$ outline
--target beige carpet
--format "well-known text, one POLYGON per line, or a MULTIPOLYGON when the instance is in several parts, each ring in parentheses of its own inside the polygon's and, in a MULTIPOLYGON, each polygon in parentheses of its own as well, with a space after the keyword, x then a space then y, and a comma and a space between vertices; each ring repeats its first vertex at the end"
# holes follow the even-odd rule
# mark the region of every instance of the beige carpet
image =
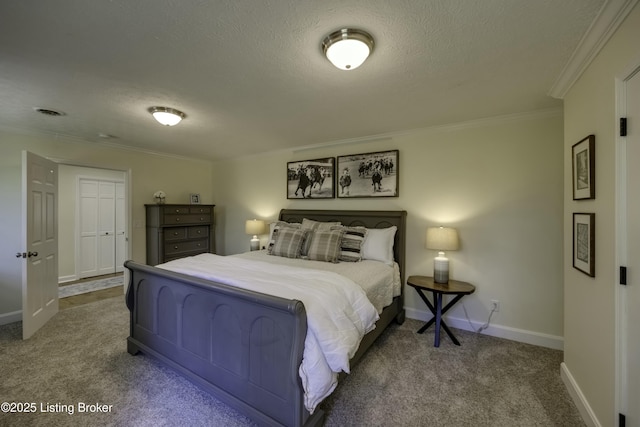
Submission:
MULTIPOLYGON (((561 352, 456 330, 462 346, 456 347, 445 337, 439 349, 433 348, 433 330, 418 336, 419 322, 409 320, 403 325, 389 328, 361 362, 322 406, 327 412, 326 426, 584 426, 559 377, 559 366, 562 360, 561 352)), ((250 421, 178 375, 144 355, 132 356, 127 353, 128 315, 123 298, 119 297, 63 310, 31 339, 22 342, 20 322, 0 327, 0 402, 35 403, 35 413, 0 413, 0 426, 104 426, 249 426, 250 421), (101 409, 109 412, 77 412, 84 404, 86 409, 101 409)))

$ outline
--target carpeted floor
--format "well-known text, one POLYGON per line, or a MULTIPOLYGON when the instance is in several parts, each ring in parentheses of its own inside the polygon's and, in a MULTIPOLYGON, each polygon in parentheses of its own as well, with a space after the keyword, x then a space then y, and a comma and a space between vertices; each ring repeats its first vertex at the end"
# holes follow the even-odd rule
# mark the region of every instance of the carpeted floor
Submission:
MULTIPOLYGON (((456 330, 462 346, 457 348, 446 337, 439 348, 434 348, 432 329, 421 336, 415 333, 421 324, 408 319, 403 326, 392 325, 322 406, 327 412, 326 426, 584 426, 559 377, 562 352, 456 330)), ((0 402, 35 402, 35 413, 0 413, 0 426, 66 426, 70 425, 159 426, 251 426, 250 421, 178 375, 144 355, 132 356, 125 351, 129 320, 123 297, 118 297, 63 310, 29 340, 21 341, 21 323, 0 326, 0 402), (107 412, 77 412, 81 405, 103 405, 107 412)))

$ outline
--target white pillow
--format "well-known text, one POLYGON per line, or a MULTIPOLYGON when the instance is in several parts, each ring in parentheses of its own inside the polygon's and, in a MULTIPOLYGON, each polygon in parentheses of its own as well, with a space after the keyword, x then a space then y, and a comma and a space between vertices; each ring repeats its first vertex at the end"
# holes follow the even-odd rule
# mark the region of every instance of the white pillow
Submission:
POLYGON ((362 246, 362 259, 376 260, 392 266, 394 261, 393 254, 393 247, 395 234, 397 230, 397 226, 390 226, 392 227, 381 229, 368 229, 362 246))

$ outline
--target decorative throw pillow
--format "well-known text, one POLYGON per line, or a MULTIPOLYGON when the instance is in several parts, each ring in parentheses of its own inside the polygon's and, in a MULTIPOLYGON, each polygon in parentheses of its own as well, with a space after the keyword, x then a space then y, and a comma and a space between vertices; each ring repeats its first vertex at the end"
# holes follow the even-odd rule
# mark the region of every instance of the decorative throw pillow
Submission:
POLYGON ((339 227, 332 227, 332 229, 342 229, 344 232, 341 242, 341 251, 339 257, 339 261, 352 262, 357 262, 362 260, 362 246, 368 230, 364 227, 358 226, 354 227, 344 226, 339 227))
POLYGON ((300 258, 300 250, 306 235, 308 231, 289 227, 275 227, 273 234, 273 244, 269 244, 268 254, 278 256, 293 258, 300 258))
MULTIPOLYGON (((303 218, 301 226, 302 230, 303 229, 309 230, 313 232, 318 231, 329 231, 332 227, 341 225, 341 222, 322 222, 303 218)), ((301 251, 303 257, 307 256, 309 250, 310 240, 312 233, 309 233, 307 240, 303 244, 301 251)))
POLYGON ((391 227, 382 229, 367 229, 367 233, 362 246, 362 259, 367 259, 380 261, 393 266, 393 250, 394 240, 397 228, 395 225, 391 227))
POLYGON ((309 250, 307 255, 309 260, 313 260, 337 263, 340 255, 340 244, 342 239, 343 231, 341 230, 332 230, 328 231, 314 231, 309 240, 310 240, 309 250))
POLYGON ((276 221, 269 224, 270 228, 270 233, 269 242, 267 246, 267 251, 270 255, 270 249, 274 242, 274 231, 278 228, 287 228, 285 227, 296 229, 300 229, 301 225, 300 223, 290 223, 282 221, 276 221))

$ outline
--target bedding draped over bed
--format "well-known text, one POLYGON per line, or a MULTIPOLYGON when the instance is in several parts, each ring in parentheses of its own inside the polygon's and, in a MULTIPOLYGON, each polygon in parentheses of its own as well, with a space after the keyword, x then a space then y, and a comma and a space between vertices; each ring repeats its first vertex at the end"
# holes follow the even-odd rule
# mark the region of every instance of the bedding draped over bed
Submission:
POLYGON ((306 309, 308 326, 302 363, 299 372, 305 392, 305 406, 311 414, 320 402, 334 390, 337 384, 337 374, 341 371, 350 372, 349 360, 356 352, 363 336, 374 328, 379 317, 376 308, 371 304, 362 288, 350 279, 333 272, 279 265, 236 257, 228 257, 211 254, 203 254, 161 264, 157 267, 275 296, 302 301, 306 309))

